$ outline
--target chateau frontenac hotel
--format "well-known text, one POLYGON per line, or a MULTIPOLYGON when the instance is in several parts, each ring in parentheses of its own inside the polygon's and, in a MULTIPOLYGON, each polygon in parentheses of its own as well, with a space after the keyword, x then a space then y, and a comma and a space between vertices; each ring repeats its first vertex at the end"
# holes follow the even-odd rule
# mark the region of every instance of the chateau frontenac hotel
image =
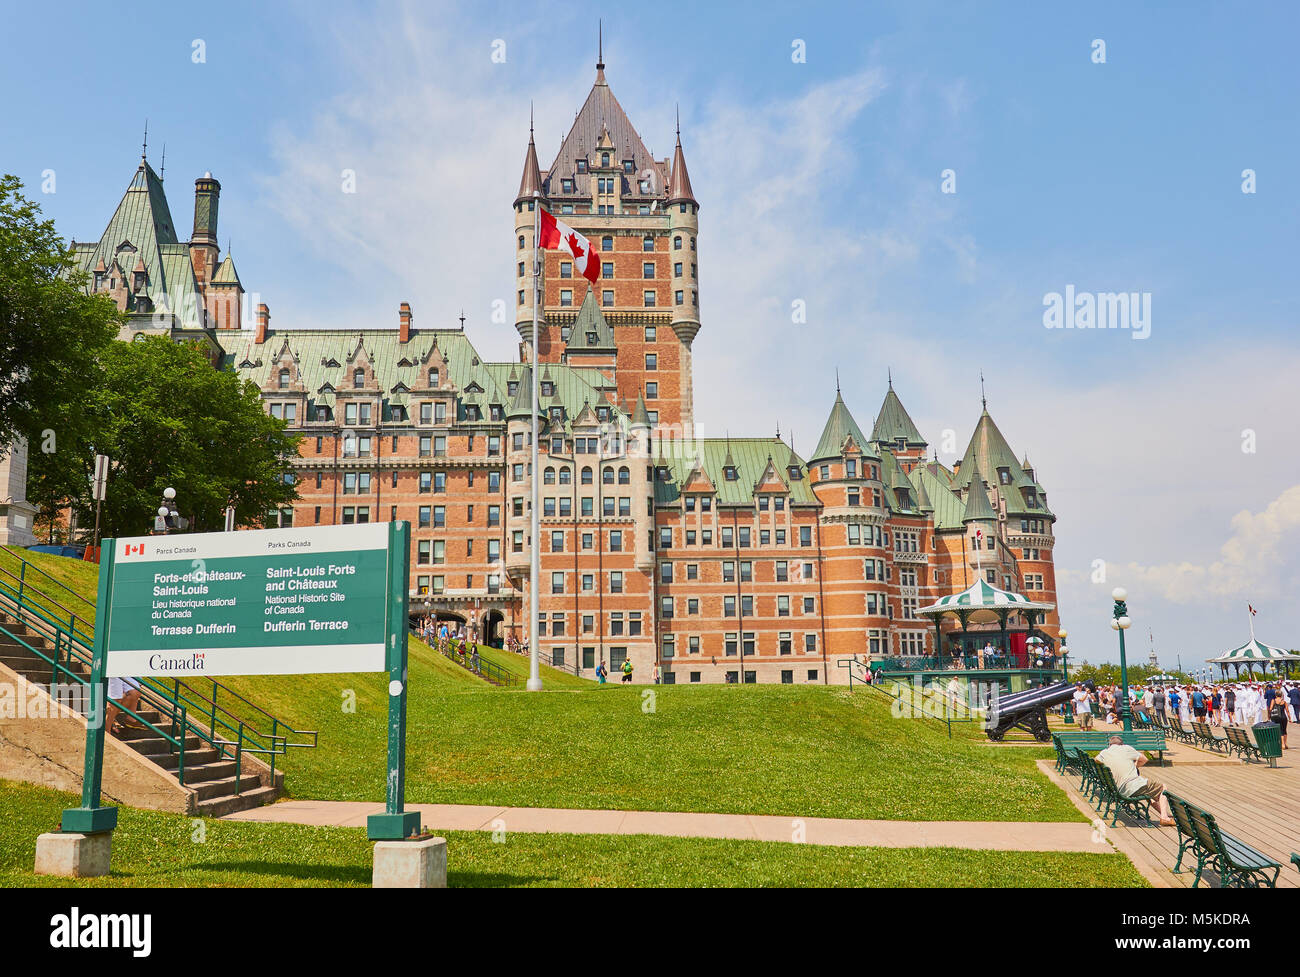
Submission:
MULTIPOLYGON (((531 133, 513 206, 515 227, 508 260, 515 266, 519 362, 485 362, 461 324, 423 328, 404 302, 389 326, 342 330, 272 327, 266 304, 256 306, 256 331, 240 329, 245 292, 229 253, 221 257, 217 238, 220 185, 209 173, 196 181, 192 239, 179 241, 160 178, 144 158, 101 240, 74 246, 94 289, 110 293, 129 315, 126 333, 158 333, 204 344, 214 362, 256 383, 269 412, 303 438, 294 469, 300 499, 267 520, 271 526, 309 526, 404 520, 412 525, 411 613, 462 622, 490 641, 526 636, 531 545, 540 545, 540 649, 542 662, 590 677, 599 662, 616 671, 629 658, 638 682, 650 681, 656 663, 665 682, 844 683, 842 660, 944 654, 999 640, 1003 632, 944 618, 941 633, 918 609, 980 581, 1055 605, 1053 514, 1032 465, 1013 451, 985 409, 959 463, 949 469, 936 461, 890 382, 871 424, 862 427, 837 388, 817 446, 802 458, 780 437, 694 438, 692 348, 707 336, 700 312, 701 255, 708 248, 679 135, 672 159, 653 159, 610 89, 599 63, 595 82, 550 168, 541 169, 531 133), (602 264, 594 286, 575 271, 567 252, 542 251, 542 324, 534 338, 532 267, 537 201, 592 241, 602 264), (529 539, 531 348, 536 340, 540 373, 540 540, 529 539)), ((1032 622, 1013 612, 1006 622, 1008 639, 1057 641, 1056 610, 1032 622)))

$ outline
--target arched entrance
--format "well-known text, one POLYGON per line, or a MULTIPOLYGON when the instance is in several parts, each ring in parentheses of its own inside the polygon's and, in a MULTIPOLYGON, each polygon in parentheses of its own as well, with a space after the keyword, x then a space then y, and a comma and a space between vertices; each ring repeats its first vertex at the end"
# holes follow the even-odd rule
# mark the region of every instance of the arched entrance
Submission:
POLYGON ((501 611, 493 609, 486 612, 482 615, 480 632, 483 642, 495 648, 502 648, 503 641, 502 626, 504 622, 504 616, 501 611))

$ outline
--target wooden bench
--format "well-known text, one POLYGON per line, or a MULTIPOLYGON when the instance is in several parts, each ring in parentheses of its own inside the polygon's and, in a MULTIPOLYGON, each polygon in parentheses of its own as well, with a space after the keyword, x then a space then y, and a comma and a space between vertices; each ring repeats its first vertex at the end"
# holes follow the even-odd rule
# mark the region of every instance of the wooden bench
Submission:
POLYGON ((1194 721, 1191 725, 1196 738, 1195 745, 1203 745, 1216 752, 1228 749, 1228 744, 1227 738, 1220 738, 1214 735, 1213 731, 1209 724, 1203 721, 1194 721))
POLYGON ((1070 770, 1081 773, 1082 765, 1079 751, 1064 746, 1059 736, 1054 735, 1052 739, 1056 754, 1056 770, 1063 774, 1070 770))
POLYGON ((1152 728, 1153 722, 1149 714, 1143 709, 1138 709, 1132 714, 1131 721, 1134 728, 1140 730, 1147 730, 1152 728))
POLYGON ((1111 736, 1120 736, 1124 743, 1140 751, 1158 753, 1163 764, 1163 754, 1166 748, 1165 732, 1158 730, 1139 730, 1110 732, 1106 731, 1067 731, 1063 730, 1053 734, 1055 738, 1059 738, 1062 746, 1067 749, 1077 748, 1090 753, 1102 750, 1108 747, 1111 736))
POLYGON ((1249 762, 1254 759, 1266 761, 1272 766, 1276 766, 1276 761, 1280 753, 1266 752, 1253 740, 1245 727, 1235 726, 1227 726, 1225 730, 1228 748, 1245 762, 1249 762))
POLYGON ((1214 815, 1166 791, 1165 795, 1169 802, 1177 829, 1180 843, 1178 856, 1173 872, 1180 873, 1183 859, 1189 852, 1196 855, 1197 863, 1193 887, 1198 887, 1205 868, 1212 867, 1218 872, 1223 888, 1274 887, 1282 865, 1270 857, 1220 829, 1214 815))
POLYGON ((1179 741, 1190 744, 1194 743, 1196 739, 1195 733, 1181 722, 1181 718, 1176 714, 1168 718, 1168 729, 1179 741))

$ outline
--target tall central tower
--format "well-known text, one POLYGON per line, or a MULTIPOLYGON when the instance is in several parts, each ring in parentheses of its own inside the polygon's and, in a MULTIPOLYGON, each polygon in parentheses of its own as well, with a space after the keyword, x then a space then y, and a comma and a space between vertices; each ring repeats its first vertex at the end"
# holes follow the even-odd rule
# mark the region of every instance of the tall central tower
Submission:
MULTIPOLYGON (((630 411, 642 396, 652 425, 692 435, 694 424, 691 348, 700 328, 698 258, 698 208, 688 176, 679 129, 673 158, 654 159, 607 84, 603 59, 597 62, 595 82, 548 170, 541 171, 531 130, 515 211, 517 298, 516 326, 525 358, 532 338, 533 300, 531 281, 536 201, 588 238, 600 255, 601 273, 594 286, 575 272, 569 254, 552 250, 543 253, 543 303, 537 344, 539 361, 585 365, 584 345, 607 351, 609 333, 578 326, 587 293, 613 335, 613 376, 617 405, 630 411)), ((580 319, 585 324, 594 318, 590 310, 580 319)))

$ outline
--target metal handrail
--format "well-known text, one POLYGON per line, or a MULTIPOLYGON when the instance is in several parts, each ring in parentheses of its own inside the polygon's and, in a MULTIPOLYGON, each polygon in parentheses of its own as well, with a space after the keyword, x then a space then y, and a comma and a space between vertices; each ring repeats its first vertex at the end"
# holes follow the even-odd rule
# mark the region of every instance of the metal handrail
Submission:
MULTIPOLYGON (((61 672, 79 684, 86 687, 88 699, 93 696, 89 679, 71 670, 12 632, 0 623, 0 633, 53 666, 52 674, 56 676, 61 672)), ((150 729, 176 748, 178 755, 178 780, 184 786, 184 758, 186 737, 183 733, 174 736, 145 719, 134 710, 124 705, 115 703, 115 707, 133 718, 144 727, 150 729)), ((181 729, 186 727, 183 707, 181 729)), ((92 699, 87 707, 93 710, 94 704, 92 699)), ((101 704, 106 713, 107 703, 101 704)), ((100 722, 105 721, 106 716, 100 718, 100 722)), ((88 723, 92 717, 87 716, 88 723)))
MULTIPOLYGON (((284 736, 285 748, 316 748, 318 741, 318 731, 299 730, 251 702, 243 696, 211 678, 213 688, 211 695, 206 695, 187 683, 176 681, 176 687, 183 686, 194 695, 184 697, 187 706, 208 716, 210 736, 204 736, 211 744, 220 726, 234 733, 241 720, 227 709, 216 705, 218 691, 234 697, 255 710, 272 723, 271 734, 252 727, 249 735, 274 742, 274 736, 281 727, 294 736, 310 737, 312 741, 289 743, 284 736)), ((0 572, 21 581, 17 593, 12 593, 13 588, 0 579, 0 598, 7 597, 12 601, 21 619, 25 610, 38 616, 48 628, 36 628, 46 639, 54 641, 57 651, 61 644, 68 647, 71 657, 73 645, 80 645, 85 654, 76 657, 89 667, 94 637, 92 625, 88 632, 76 628, 77 619, 70 610, 28 583, 25 588, 70 614, 70 629, 61 621, 48 616, 46 608, 27 598, 21 578, 0 567, 0 572)), ((147 677, 142 680, 142 688, 148 688, 174 708, 178 707, 180 698, 178 688, 167 698, 166 683, 156 678, 147 677)))
MULTIPOLYGON (((254 729, 224 708, 216 706, 215 697, 206 700, 197 692, 198 702, 180 693, 181 682, 176 682, 169 696, 164 684, 157 679, 145 677, 139 686, 143 702, 164 716, 169 714, 175 731, 177 710, 181 717, 180 728, 216 749, 221 759, 230 759, 228 747, 235 744, 237 754, 248 752, 285 755, 288 747, 316 747, 317 732, 296 730, 262 710, 273 721, 296 735, 311 735, 312 743, 287 743, 287 737, 273 732, 269 734, 254 729), (207 729, 189 718, 190 709, 197 707, 211 721, 207 729), (238 741, 228 740, 218 734, 222 728, 239 734, 238 741), (237 747, 246 738, 252 746, 237 747)), ((45 609, 29 601, 23 593, 13 594, 11 588, 0 579, 0 608, 8 608, 19 621, 55 645, 56 658, 52 659, 11 634, 16 640, 53 665, 55 675, 61 669, 75 675, 60 664, 65 648, 69 665, 75 661, 89 670, 93 655, 90 638, 68 630, 63 623, 49 617, 45 609)), ((150 729, 175 744, 177 740, 131 711, 119 706, 150 729)), ((243 700, 241 696, 214 681, 214 685, 243 700)), ((182 756, 178 774, 183 785, 184 767, 182 756)), ((88 684, 88 679, 78 676, 81 683, 88 684)), ((270 767, 274 776, 274 759, 270 767)))
MULTIPOLYGON (((0 549, 18 561, 22 565, 30 568, 55 584, 74 598, 93 610, 95 607, 95 603, 76 591, 60 580, 19 554, 12 546, 2 545, 0 549)), ((20 567, 21 571, 25 577, 25 568, 20 567)))
MULTIPOLYGON (((42 573, 35 565, 23 561, 18 575, 0 565, 0 586, 13 590, 13 586, 4 582, 3 577, 7 577, 17 582, 15 597, 20 600, 25 596, 25 592, 34 594, 47 604, 52 605, 68 615, 67 627, 74 633, 78 633, 92 641, 94 636, 77 628, 78 617, 75 612, 30 583, 26 582, 25 573, 28 566, 42 573)), ((31 602, 33 607, 40 607, 42 611, 48 610, 45 606, 31 602)), ((82 624, 88 623, 84 616, 80 619, 82 624)))
MULTIPOLYGON (((837 663, 840 668, 849 668, 849 686, 851 690, 855 679, 863 686, 873 690, 895 702, 903 697, 897 692, 898 682, 892 679, 896 691, 887 690, 881 681, 870 682, 861 676, 854 674, 854 665, 868 671, 869 665, 855 659, 841 659, 837 663)), ((970 723, 976 721, 976 717, 968 712, 967 716, 954 718, 945 710, 943 715, 935 715, 922 708, 918 710, 920 717, 934 719, 944 723, 947 729, 948 737, 952 738, 952 723, 970 723)))
MULTIPOLYGON (((444 640, 436 637, 432 642, 425 642, 427 646, 474 674, 500 686, 512 686, 520 684, 522 680, 521 676, 489 661, 480 654, 477 669, 471 664, 472 651, 467 650, 464 656, 454 650, 452 638, 444 640)), ((424 638, 419 629, 411 627, 411 634, 423 642, 424 638)))

